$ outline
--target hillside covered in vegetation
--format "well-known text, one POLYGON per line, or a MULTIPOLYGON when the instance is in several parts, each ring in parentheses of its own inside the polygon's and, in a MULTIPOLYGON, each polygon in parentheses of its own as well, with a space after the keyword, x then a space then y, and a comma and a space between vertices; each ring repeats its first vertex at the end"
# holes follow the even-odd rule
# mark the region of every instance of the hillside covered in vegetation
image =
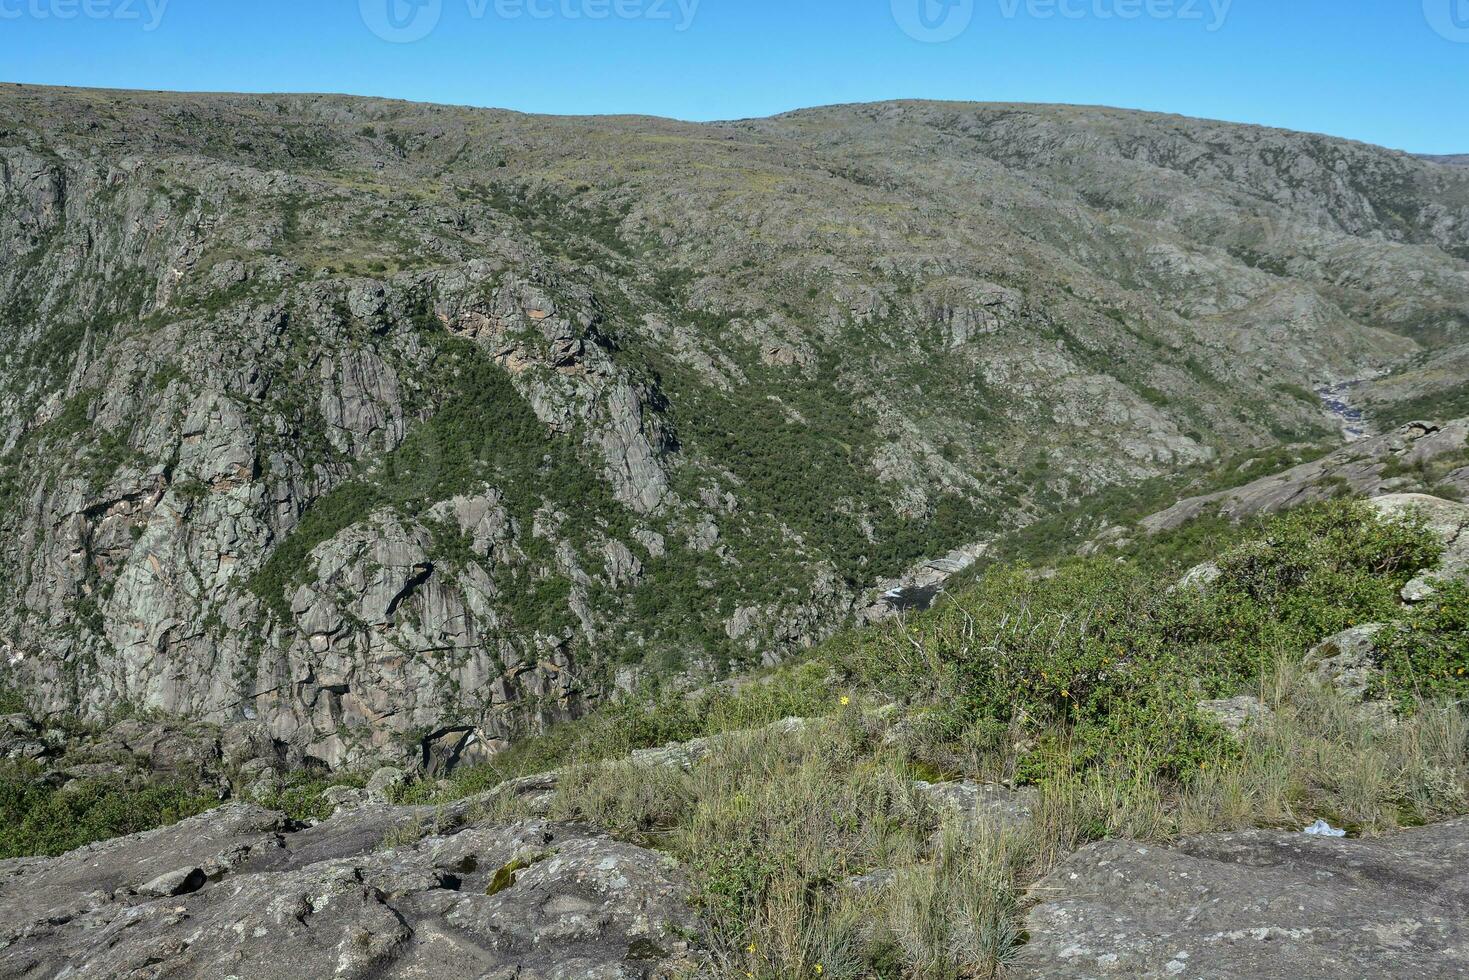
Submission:
POLYGON ((343 97, 126 93, 3 86, 0 93, 0 625, 4 678, 38 714, 97 722, 131 711, 220 725, 259 723, 284 750, 342 769, 384 760, 438 767, 483 758, 623 692, 677 677, 704 685, 819 644, 904 572, 962 547, 970 555, 1096 497, 1338 438, 1313 389, 1379 375, 1364 397, 1384 419, 1453 401, 1451 377, 1469 311, 1469 170, 1360 144, 1274 130, 1104 109, 910 102, 814 109, 767 119, 698 124, 639 118, 562 118, 343 97))

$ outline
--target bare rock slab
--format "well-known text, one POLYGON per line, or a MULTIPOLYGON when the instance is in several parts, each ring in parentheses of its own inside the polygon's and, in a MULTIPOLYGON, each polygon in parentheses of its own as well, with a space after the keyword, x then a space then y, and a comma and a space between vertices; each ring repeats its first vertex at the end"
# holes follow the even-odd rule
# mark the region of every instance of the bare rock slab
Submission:
POLYGON ((1469 976, 1469 820, 1460 820, 1373 840, 1336 839, 1263 831, 1204 836, 1168 848, 1113 840, 1080 850, 1033 889, 1036 905, 1026 921, 1030 938, 1015 963, 1017 976, 1063 980, 1116 977, 1203 980, 1332 980, 1385 977, 1436 980, 1469 976))
POLYGON ((494 977, 529 979, 657 980, 687 961, 697 924, 688 905, 688 885, 671 859, 585 828, 533 820, 506 826, 467 825, 450 819, 438 827, 432 809, 367 805, 346 810, 314 828, 300 828, 255 807, 227 807, 168 828, 80 850, 58 858, 0 863, 0 977, 99 980, 124 977, 154 980, 351 978, 494 977))

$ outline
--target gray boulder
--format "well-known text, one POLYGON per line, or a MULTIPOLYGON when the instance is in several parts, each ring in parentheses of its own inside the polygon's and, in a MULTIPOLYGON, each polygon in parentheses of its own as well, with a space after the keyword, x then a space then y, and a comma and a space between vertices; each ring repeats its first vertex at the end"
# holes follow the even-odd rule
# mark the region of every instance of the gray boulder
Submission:
POLYGON ((1307 653, 1307 663, 1319 680, 1336 688, 1350 699, 1367 700, 1373 683, 1381 674, 1376 658, 1375 639, 1384 627, 1379 624, 1369 624, 1344 631, 1329 638, 1307 653))
POLYGON ((965 832, 974 833, 987 826, 1009 829, 1025 826, 1032 820, 1039 801, 1038 791, 1033 788, 1014 789, 994 784, 983 784, 966 780, 946 783, 930 783, 916 780, 914 786, 942 816, 957 820, 965 832))
POLYGON ((1351 978, 1462 978, 1469 973, 1469 819, 1370 840, 1337 839, 1259 831, 1207 836, 1166 848, 1114 840, 1089 846, 1066 861, 1032 890, 1038 902, 1026 920, 1030 937, 1015 965, 1016 976, 1064 980, 1102 977, 1316 980, 1351 978))
POLYGON ((137 890, 139 895, 158 898, 175 896, 197 891, 208 879, 202 869, 195 867, 187 867, 165 873, 141 886, 137 890))
POLYGON ((321 798, 328 804, 334 808, 348 808, 366 805, 374 801, 367 791, 349 786, 340 785, 328 787, 321 794, 321 798))
POLYGON ((1198 704, 1199 711, 1232 733, 1241 734, 1251 727, 1268 721, 1272 715, 1272 711, 1255 696, 1241 696, 1234 698, 1203 701, 1198 704))
POLYGON ((1180 578, 1171 591, 1176 592, 1181 592, 1189 590, 1205 591, 1222 576, 1223 572, 1220 566, 1216 562, 1208 561, 1193 568, 1180 578))
POLYGON ((366 786, 366 791, 373 800, 387 801, 395 791, 406 783, 407 775, 401 768, 387 766, 380 768, 370 777, 366 786))

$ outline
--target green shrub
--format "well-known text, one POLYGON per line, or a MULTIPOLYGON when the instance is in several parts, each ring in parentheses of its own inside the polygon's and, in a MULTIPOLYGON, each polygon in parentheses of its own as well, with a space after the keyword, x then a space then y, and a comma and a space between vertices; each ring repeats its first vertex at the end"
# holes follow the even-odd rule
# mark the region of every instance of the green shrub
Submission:
POLYGON ((1410 577, 1438 560, 1442 549, 1418 522, 1383 520, 1359 504, 1334 502, 1273 519, 1253 538, 1220 557, 1221 577, 1207 589, 1173 589, 1177 575, 1144 563, 1098 559, 1070 562, 1044 576, 1023 568, 994 569, 930 614, 874 633, 849 652, 845 666, 865 685, 915 703, 935 704, 957 731, 1005 724, 1020 743, 1035 743, 1017 762, 1016 776, 1037 783, 1058 772, 1120 761, 1171 778, 1190 777, 1207 762, 1228 756, 1233 744, 1215 724, 1199 716, 1193 705, 1202 698, 1237 693, 1268 673, 1283 656, 1299 657, 1316 642, 1347 627, 1397 616, 1397 593, 1410 577))
POLYGON ((1408 711, 1420 703, 1451 700, 1461 704, 1469 702, 1469 584, 1462 579, 1441 584, 1435 596, 1411 609, 1405 620, 1390 626, 1377 639, 1378 652, 1384 672, 1384 691, 1408 711))
POLYGON ((46 782, 40 769, 29 763, 0 762, 0 858, 59 855, 90 843, 153 829, 200 813, 219 805, 218 797, 201 794, 196 786, 183 781, 171 781, 137 787, 120 778, 75 780, 58 789, 46 782))
POLYGON ((308 771, 294 773, 288 776, 280 789, 257 802, 265 808, 278 811, 295 821, 326 820, 334 811, 334 807, 325 800, 322 794, 328 789, 338 786, 357 788, 365 787, 365 780, 360 776, 349 774, 329 774, 308 771))
POLYGON ((1359 503, 1338 501, 1296 511, 1269 521, 1254 537, 1220 557, 1221 577, 1208 590, 1187 590, 1176 595, 1175 608, 1168 611, 1170 644, 1187 646, 1206 674, 1242 680, 1262 675, 1279 656, 1296 656, 1325 637, 1364 623, 1387 621, 1401 614, 1397 595, 1416 573, 1437 563, 1443 547, 1417 520, 1383 520, 1359 503))
POLYGON ((0 684, 0 716, 14 714, 24 714, 28 709, 27 698, 21 690, 7 684, 0 684))
POLYGON ((401 800, 415 802, 458 799, 489 790, 504 781, 526 775, 624 757, 638 749, 657 747, 713 734, 759 727, 787 718, 824 714, 837 703, 828 668, 814 661, 789 666, 738 689, 721 685, 691 697, 676 691, 655 692, 647 697, 625 697, 574 723, 552 727, 546 734, 525 738, 488 764, 460 769, 450 777, 450 789, 441 793, 430 789, 425 783, 406 788, 401 800))

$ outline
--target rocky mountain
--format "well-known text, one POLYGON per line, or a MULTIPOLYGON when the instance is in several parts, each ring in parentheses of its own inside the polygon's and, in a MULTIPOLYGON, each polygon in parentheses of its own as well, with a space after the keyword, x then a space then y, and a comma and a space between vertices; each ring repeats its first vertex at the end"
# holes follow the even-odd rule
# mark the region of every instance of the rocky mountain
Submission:
POLYGON ((1311 389, 1379 373, 1469 342, 1469 171, 1330 138, 1099 108, 911 103, 821 108, 768 119, 699 124, 640 118, 566 118, 339 97, 129 93, 4 86, 0 95, 0 635, 12 685, 42 710, 100 718, 127 706, 221 724, 254 721, 304 755, 336 765, 396 754, 431 762, 480 754, 584 709, 609 689, 672 674, 715 677, 816 641, 908 569, 1033 521, 1088 494, 1252 447, 1335 434, 1311 389))

